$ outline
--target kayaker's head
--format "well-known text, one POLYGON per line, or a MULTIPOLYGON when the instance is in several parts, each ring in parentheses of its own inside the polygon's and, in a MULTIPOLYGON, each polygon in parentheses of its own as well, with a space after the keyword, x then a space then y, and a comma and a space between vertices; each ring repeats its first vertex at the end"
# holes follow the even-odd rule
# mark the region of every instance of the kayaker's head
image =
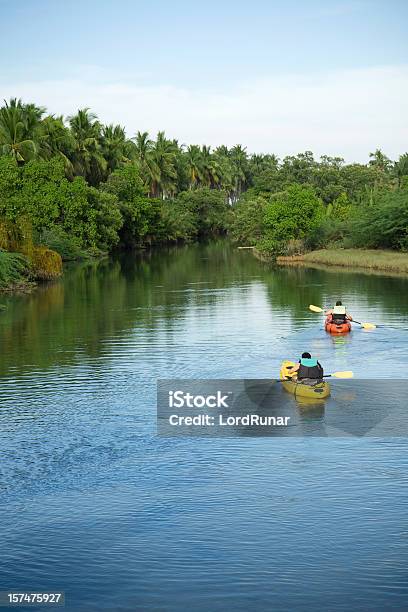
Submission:
POLYGON ((343 301, 339 300, 336 302, 336 306, 342 306, 342 302, 343 301))
POLYGON ((302 359, 311 359, 311 354, 308 352, 304 352, 302 355, 302 359))

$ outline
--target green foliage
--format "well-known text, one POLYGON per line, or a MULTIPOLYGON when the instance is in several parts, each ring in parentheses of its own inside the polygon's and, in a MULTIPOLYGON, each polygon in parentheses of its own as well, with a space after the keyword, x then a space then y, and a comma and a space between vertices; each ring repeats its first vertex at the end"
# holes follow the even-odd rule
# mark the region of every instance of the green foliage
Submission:
POLYGON ((27 282, 29 274, 29 267, 27 259, 23 255, 16 253, 11 253, 3 251, 0 251, 0 289, 4 289, 14 285, 17 285, 21 283, 27 282))
POLYGON ((177 242, 182 241, 186 242, 194 240, 197 234, 197 227, 196 218, 193 212, 185 207, 182 202, 178 200, 165 200, 161 202, 160 209, 160 218, 157 236, 156 237, 158 242, 177 242))
POLYGON ((101 185, 100 191, 112 194, 117 198, 120 212, 123 218, 123 224, 120 234, 120 242, 123 247, 130 248, 143 246, 144 242, 150 241, 152 236, 156 235, 158 229, 160 210, 160 200, 146 197, 146 190, 140 174, 139 168, 133 164, 128 164, 114 171, 105 184, 101 185))
POLYGON ((71 132, 74 139, 74 148, 72 158, 75 171, 77 174, 84 177, 90 185, 96 186, 102 180, 107 169, 108 163, 103 154, 100 140, 102 127, 94 114, 90 112, 88 108, 78 110, 76 115, 68 117, 71 132))
POLYGON ((73 181, 68 181, 65 176, 64 165, 62 159, 54 158, 48 161, 42 160, 31 161, 19 168, 7 158, 0 158, 0 215, 15 223, 23 217, 28 218, 36 235, 59 226, 65 235, 72 237, 79 248, 92 248, 108 250, 119 241, 118 231, 122 225, 123 221, 115 196, 88 186, 83 177, 75 177, 73 181))
POLYGON ((0 108, 0 153, 13 159, 15 163, 20 164, 36 157, 39 151, 40 129, 40 120, 45 110, 32 104, 23 104, 21 100, 14 98, 0 108))
POLYGON ((95 188, 88 188, 87 200, 89 205, 88 214, 83 223, 84 230, 86 230, 87 239, 85 243, 99 250, 108 252, 119 243, 119 236, 118 232, 123 224, 123 218, 119 208, 116 196, 99 190, 95 188), (88 218, 94 218, 94 224, 91 228, 88 218))
POLYGON ((351 231, 351 237, 354 245, 363 247, 386 248, 396 249, 408 251, 408 190, 402 188, 402 190, 391 192, 383 192, 371 206, 365 206, 354 211, 354 216, 351 231))
POLYGON ((181 145, 161 131, 152 139, 147 132, 139 132, 130 140, 121 125, 103 125, 87 107, 68 118, 46 115, 46 109, 14 99, 0 107, 0 223, 0 241, 9 251, 17 248, 31 259, 35 243, 56 251, 65 259, 75 259, 91 252, 109 251, 118 245, 125 248, 141 247, 155 243, 186 241, 219 234, 229 230, 235 240, 271 253, 296 253, 300 250, 330 244, 378 245, 401 249, 407 249, 405 195, 408 184, 408 153, 393 162, 379 149, 370 154, 368 164, 345 164, 341 157, 321 156, 318 161, 310 150, 280 160, 273 154, 248 154, 245 147, 238 144, 230 148, 222 145, 213 150, 207 145, 181 145))
POLYGON ((231 235, 234 241, 245 246, 252 246, 262 239, 265 230, 264 225, 265 210, 267 202, 263 197, 258 197, 249 198, 242 198, 234 208, 232 213, 231 226, 231 235))
POLYGON ((262 170, 253 176, 253 189, 255 194, 267 197, 269 194, 279 192, 283 190, 286 184, 286 179, 277 168, 267 168, 262 170))
POLYGON ((326 211, 326 216, 339 221, 345 221, 349 219, 352 212, 352 206, 346 194, 343 192, 331 203, 327 206, 326 211))
POLYGON ((304 240, 320 226, 324 215, 324 210, 322 202, 316 195, 312 188, 299 185, 290 185, 285 191, 272 196, 265 208, 264 223, 266 242, 260 244, 260 249, 265 248, 270 252, 280 254, 285 251, 285 246, 289 240, 304 240))
POLYGON ((207 187, 199 189, 183 192, 177 197, 177 204, 187 210, 194 215, 196 228, 196 236, 208 236, 226 231, 226 225, 228 213, 228 206, 226 202, 226 195, 223 191, 213 190, 207 187))
POLYGON ((59 215, 59 203, 61 191, 68 185, 64 172, 63 163, 55 158, 50 161, 30 161, 19 169, 19 187, 9 194, 9 201, 5 202, 6 208, 1 209, 1 213, 14 220, 19 217, 24 216, 29 217, 34 229, 53 226, 59 215))
POLYGON ((76 237, 70 236, 63 230, 61 226, 56 226, 51 229, 45 229, 37 235, 37 242, 59 253, 63 261, 72 261, 84 259, 89 259, 90 253, 80 246, 80 242, 76 237))
POLYGON ((398 161, 394 163, 394 166, 392 170, 392 174, 395 178, 397 182, 397 185, 403 187, 404 185, 408 185, 408 153, 404 153, 406 154, 401 155, 398 161))

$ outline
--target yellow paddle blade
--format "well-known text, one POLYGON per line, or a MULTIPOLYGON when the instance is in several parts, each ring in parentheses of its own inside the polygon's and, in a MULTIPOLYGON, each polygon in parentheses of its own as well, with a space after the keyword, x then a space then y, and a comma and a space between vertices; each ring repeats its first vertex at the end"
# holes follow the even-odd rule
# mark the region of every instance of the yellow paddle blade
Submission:
POLYGON ((311 305, 309 305, 309 309, 313 312, 319 313, 323 312, 323 309, 317 306, 311 305))
POLYGON ((361 326, 362 328, 367 329, 376 329, 376 325, 371 323, 362 323, 361 326))
POLYGON ((353 376, 353 372, 351 371, 341 371, 339 372, 335 372, 331 374, 332 377, 341 378, 352 378, 353 376))

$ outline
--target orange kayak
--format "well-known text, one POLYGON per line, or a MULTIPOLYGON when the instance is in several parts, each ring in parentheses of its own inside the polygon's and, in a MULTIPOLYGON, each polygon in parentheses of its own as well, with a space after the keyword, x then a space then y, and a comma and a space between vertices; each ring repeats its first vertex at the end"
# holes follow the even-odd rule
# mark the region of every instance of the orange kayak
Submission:
POLYGON ((351 325, 350 321, 347 321, 343 323, 336 323, 332 321, 330 316, 329 315, 326 319, 325 324, 325 330, 330 333, 333 334, 342 334, 349 333, 351 330, 351 325))

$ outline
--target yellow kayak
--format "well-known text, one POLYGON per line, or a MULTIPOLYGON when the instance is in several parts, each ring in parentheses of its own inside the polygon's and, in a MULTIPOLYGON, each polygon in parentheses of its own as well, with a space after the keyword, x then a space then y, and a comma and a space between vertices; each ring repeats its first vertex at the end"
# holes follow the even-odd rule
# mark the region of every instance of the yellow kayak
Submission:
POLYGON ((280 379, 284 382, 282 384, 285 390, 297 396, 301 397, 318 399, 327 398, 330 394, 330 385, 326 382, 323 381, 312 386, 297 381, 296 372, 293 376, 289 367, 295 365, 295 363, 288 360, 282 362, 280 373, 280 379), (292 380, 287 380, 288 375, 292 377, 292 380))

